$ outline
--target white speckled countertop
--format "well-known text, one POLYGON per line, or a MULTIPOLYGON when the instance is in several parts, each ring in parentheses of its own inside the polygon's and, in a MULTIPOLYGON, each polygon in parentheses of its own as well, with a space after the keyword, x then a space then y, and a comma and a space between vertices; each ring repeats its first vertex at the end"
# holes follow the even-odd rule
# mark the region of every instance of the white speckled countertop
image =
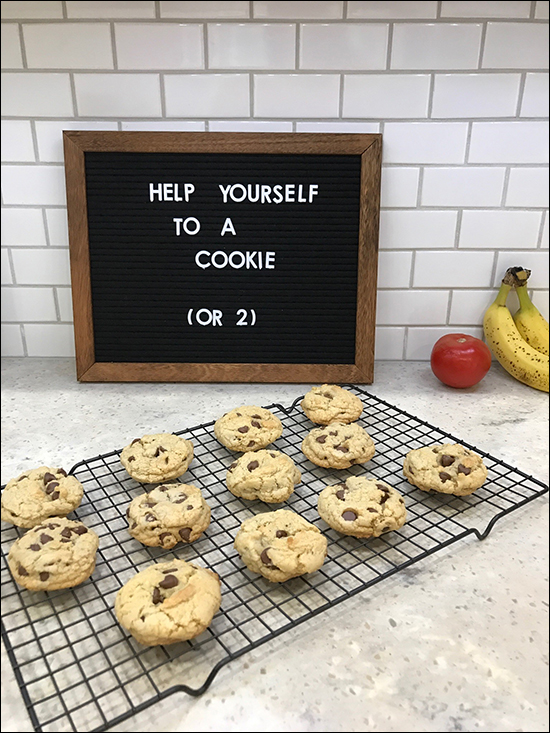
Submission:
MULTIPOLYGON (((415 564, 223 667, 209 689, 197 699, 178 692, 110 730, 131 731, 548 731, 548 499, 545 495, 501 519, 484 542, 469 537, 415 564)), ((77 384, 72 359, 4 359, 2 365, 2 483, 28 467, 43 464, 69 467, 78 461, 122 447, 134 434, 178 430, 211 420, 238 404, 290 404, 311 385, 77 384)), ((380 362, 368 391, 486 451, 542 481, 548 482, 548 396, 518 383, 496 365, 477 387, 460 392, 442 386, 432 375, 428 363, 380 362)), ((7 657, 2 647, 2 731, 32 731, 7 657)))

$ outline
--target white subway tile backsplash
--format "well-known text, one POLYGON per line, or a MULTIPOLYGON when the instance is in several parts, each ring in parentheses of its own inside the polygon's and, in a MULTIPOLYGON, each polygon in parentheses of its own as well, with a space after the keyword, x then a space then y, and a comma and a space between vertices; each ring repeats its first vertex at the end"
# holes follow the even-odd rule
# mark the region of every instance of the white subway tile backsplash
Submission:
POLYGON ((477 69, 482 29, 481 23, 456 24, 450 23, 427 24, 402 24, 394 25, 391 69, 416 69, 420 70, 439 69, 477 69))
POLYGON ((79 116, 102 117, 126 117, 161 116, 161 109, 159 76, 155 74, 75 74, 74 79, 78 112, 79 116))
POLYGON ((65 182, 63 166, 15 165, 3 165, 2 170, 2 194, 4 204, 9 205, 21 204, 40 205, 65 205, 65 182))
POLYGON ((533 69, 548 69, 548 25, 537 23, 488 23, 484 51, 482 61, 482 68, 533 69))
MULTIPOLYGON (((406 360, 429 361, 433 347, 437 340, 443 336, 449 333, 449 327, 443 328, 409 328, 407 336, 406 360)), ((480 339, 483 337, 483 328, 468 327, 460 328, 460 332, 462 332, 480 339)), ((431 379, 437 382, 437 378, 428 372, 431 379)), ((428 365, 425 369, 429 370, 428 365)))
POLYGON ((550 5, 549 0, 539 0, 536 2, 535 17, 537 19, 549 19, 549 7, 550 5))
POLYGON ((468 161, 475 163, 549 163, 549 135, 548 122, 539 121, 533 122, 523 121, 521 122, 474 122, 472 128, 471 141, 468 161))
POLYGON ((110 18, 126 18, 130 19, 141 18, 155 18, 155 4, 153 0, 139 1, 141 0, 109 0, 109 2, 84 0, 69 0, 66 2, 68 18, 95 18, 99 19, 110 18))
POLYGON ((96 121, 75 121, 71 120, 59 121, 41 121, 37 120, 35 124, 38 147, 39 159, 42 162, 64 162, 63 145, 63 130, 117 130, 118 126, 116 122, 96 121))
POLYGON ((115 30, 117 62, 119 69, 130 70, 138 69, 165 70, 199 69, 204 68, 203 27, 198 24, 115 23, 115 30))
POLYGON ((210 69, 295 69, 295 43, 296 33, 294 25, 281 23, 275 24, 257 24, 222 23, 218 24, 208 24, 208 64, 210 69))
POLYGON ((18 68, 23 68, 22 57, 18 25, 14 23, 4 23, 1 28, 1 43, 0 47, 1 55, 1 69, 18 68))
POLYGON ((32 69, 110 69, 114 67, 109 23, 65 23, 29 24, 23 24, 23 33, 28 67, 32 69))
POLYGON ((166 99, 166 116, 187 117, 246 117, 250 114, 249 91, 249 77, 245 74, 208 74, 196 75, 167 75, 164 80, 166 99))
POLYGON ((405 332, 406 328, 392 327, 387 327, 377 326, 375 334, 375 360, 401 360, 403 356, 405 332))
POLYGON ((398 118, 427 117, 430 87, 430 74, 418 75, 414 74, 398 75, 372 74, 368 75, 344 75, 343 117, 356 118, 398 118))
POLYGON ((3 248, 0 250, 1 256, 1 284, 4 285, 13 284, 13 279, 9 259, 9 253, 7 249, 3 248))
POLYGON ((23 356, 25 355, 21 333, 21 326, 12 324, 6 325, 2 324, 1 329, 1 338, 2 356, 13 357, 23 356))
POLYGON ((70 285, 69 254, 67 249, 46 248, 42 249, 25 249, 12 250, 12 256, 16 281, 19 285, 70 285))
POLYGON ((205 127, 204 122, 187 120, 182 121, 170 120, 172 121, 121 121, 121 130, 126 131, 204 131, 205 127))
POLYGON ((538 73, 526 73, 526 80, 520 113, 522 117, 548 117, 549 113, 549 75, 538 73))
POLYGON ((424 173, 421 202, 423 206, 485 207, 490 206, 499 206, 502 198, 505 176, 505 167, 433 167, 424 169, 424 173))
POLYGON ((26 0, 22 3, 21 0, 2 0, 1 5, 1 19, 38 19, 63 18, 62 1, 38 0, 26 0))
POLYGON ((528 282, 530 288, 548 289, 549 285, 549 255, 548 251, 540 251, 534 252, 521 250, 517 251, 506 250, 498 253, 497 265, 493 282, 493 286, 498 287, 506 271, 509 267, 513 267, 520 266, 531 270, 531 274, 528 282))
POLYGON ((484 290, 473 290, 468 288, 463 290, 457 290, 453 291, 449 319, 449 325, 461 325, 482 326, 484 313, 496 296, 496 292, 488 289, 484 290))
POLYGON ((482 249, 500 249, 537 248, 542 212, 494 210, 487 211, 479 210, 465 210, 463 214, 460 233, 459 247, 482 249))
POLYGON ((380 218, 380 249, 437 249, 454 247, 457 221, 457 212, 451 211, 390 210, 382 210, 380 218))
POLYGON ((506 206, 513 207, 549 207, 549 172, 547 167, 533 168, 521 167, 511 169, 509 179, 506 198, 506 206))
POLYGON ((439 118, 454 118, 515 116, 521 78, 520 74, 478 74, 459 74, 439 75, 435 76, 432 117, 439 118))
POLYGON ((437 2, 433 1, 359 1, 349 0, 348 7, 347 17, 351 19, 359 18, 378 19, 394 19, 398 20, 409 19, 429 19, 436 18, 437 12, 437 2))
POLYGON ((548 291, 534 291, 531 298, 532 301, 544 317, 546 320, 550 320, 549 293, 548 291))
POLYGON ((25 325, 25 334, 28 356, 34 356, 47 357, 52 356, 71 357, 75 355, 74 344, 74 332, 72 324, 29 324, 25 325))
POLYGON ((387 250, 379 252, 378 267, 378 288, 408 288, 410 282, 413 253, 387 250))
POLYGON ((450 17, 457 18, 529 18, 530 12, 531 2, 527 0, 518 0, 512 1, 500 0, 497 2, 490 0, 485 1, 475 0, 466 1, 464 0, 445 0, 442 2, 441 17, 446 18, 450 17))
POLYGON ((385 163, 464 163, 466 146, 468 128, 468 122, 418 122, 408 123, 390 122, 385 124, 384 131, 383 158, 385 163))
POLYGON ((68 234, 67 208, 60 208, 58 209, 46 209, 47 228, 48 232, 50 246, 55 247, 68 247, 69 243, 68 234))
POLYGON ((32 116, 46 117, 69 116, 74 115, 69 73, 13 73, 2 73, 2 114, 9 116, 19 116, 23 117, 32 116))
POLYGON ((60 321, 73 322, 72 293, 71 288, 65 287, 57 287, 56 290, 57 299, 59 307, 60 321))
POLYGON ((338 75, 321 74, 283 75, 254 75, 254 115, 260 117, 338 117, 340 79, 338 75))
POLYGON ((377 298, 377 308, 376 323, 382 325, 437 325, 445 323, 449 298, 449 291, 439 290, 379 290, 377 298))
POLYGON ((549 220, 548 211, 545 215, 545 220, 541 237, 541 241, 540 245, 542 249, 549 249, 549 220))
POLYGON ((31 162, 35 161, 35 157, 31 126, 30 121, 24 120, 2 120, 1 125, 1 158, 2 162, 31 162))
POLYGON ((300 61, 300 69, 355 70, 368 70, 385 69, 386 65, 388 34, 389 25, 385 24, 341 23, 343 24, 303 24, 301 28, 300 61))
POLYGON ((333 121, 321 122, 310 121, 306 122, 296 122, 296 132, 329 133, 378 133, 381 125, 377 122, 359 122, 333 121))
POLYGON ((438 252, 434 251, 420 251, 416 253, 413 287, 465 287, 474 288, 490 286, 494 256, 494 252, 467 252, 454 250, 438 252))
POLYGON ((417 200, 420 169, 411 167, 389 167, 385 166, 382 170, 381 181, 381 207, 404 207, 415 208, 417 200))
POLYGON ((343 7, 344 3, 340 0, 316 0, 315 2, 300 0, 261 0, 253 2, 254 14, 254 18, 287 19, 339 19, 343 17, 343 7))
POLYGON ((292 132, 292 123, 284 121, 269 121, 247 120, 215 120, 209 122, 209 131, 214 132, 292 132))
POLYGON ((53 293, 53 289, 49 287, 40 288, 18 287, 4 287, 1 293, 1 304, 2 320, 6 322, 37 321, 56 321, 57 317, 53 293))
POLYGON ((2 212, 1 241, 2 245, 7 247, 20 246, 46 246, 46 240, 43 215, 41 209, 36 209, 26 208, 22 209, 3 207, 2 212))
POLYGON ((172 1, 160 1, 160 14, 161 18, 215 18, 240 19, 249 17, 249 4, 248 0, 204 0, 172 1))

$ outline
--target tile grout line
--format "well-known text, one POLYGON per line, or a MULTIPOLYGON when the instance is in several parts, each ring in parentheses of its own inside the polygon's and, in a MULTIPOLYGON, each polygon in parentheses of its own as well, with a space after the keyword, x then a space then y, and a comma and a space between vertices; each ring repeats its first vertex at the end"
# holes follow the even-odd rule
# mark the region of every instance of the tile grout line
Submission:
POLYGON ((57 323, 61 322, 61 316, 60 309, 57 292, 57 288, 55 286, 51 289, 53 289, 53 293, 54 303, 56 315, 56 321, 57 323))
POLYGON ((537 245, 537 249, 543 250, 543 237, 546 220, 548 217, 548 208, 542 212, 541 220, 539 228, 537 245))
POLYGON ((520 82, 518 92, 518 96, 516 110, 516 118, 517 118, 523 121, 523 118, 521 118, 521 109, 523 105, 523 101, 524 97, 527 78, 527 72, 523 72, 520 76, 520 82))
POLYGON ((24 323, 20 323, 19 326, 20 330, 20 334, 24 352, 23 356, 27 357, 28 355, 28 350, 26 340, 26 336, 24 327, 24 323))
POLYGON ((51 240, 48 223, 47 218, 47 210, 43 205, 41 208, 45 232, 46 247, 51 248, 51 240))
POLYGON ((116 43, 115 30, 115 26, 114 22, 109 24, 110 30, 111 48, 113 60, 113 70, 118 71, 118 63, 116 43))
POLYGON ((477 69, 482 70, 482 66, 485 49, 486 37, 488 25, 488 21, 482 22, 482 28, 481 32, 479 53, 478 60, 478 65, 477 69))

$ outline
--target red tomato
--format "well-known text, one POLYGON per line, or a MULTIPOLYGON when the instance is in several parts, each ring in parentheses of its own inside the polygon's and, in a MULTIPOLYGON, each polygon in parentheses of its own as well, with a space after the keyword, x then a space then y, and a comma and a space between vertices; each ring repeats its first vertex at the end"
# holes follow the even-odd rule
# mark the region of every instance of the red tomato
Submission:
POLYGON ((441 337, 434 345, 431 355, 431 368, 436 377, 446 385, 456 388, 464 388, 473 386, 481 381, 488 371, 491 365, 491 353, 487 345, 479 339, 466 334, 452 333, 441 337))

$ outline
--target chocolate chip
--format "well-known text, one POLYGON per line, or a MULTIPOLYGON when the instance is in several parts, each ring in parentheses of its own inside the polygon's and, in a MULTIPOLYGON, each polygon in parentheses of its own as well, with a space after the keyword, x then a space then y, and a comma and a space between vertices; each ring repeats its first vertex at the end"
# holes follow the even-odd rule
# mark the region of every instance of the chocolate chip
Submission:
POLYGON ((60 473, 61 474, 65 477, 67 477, 67 474, 65 470, 61 468, 57 469, 56 473, 60 473))
POLYGON ((126 517, 129 517, 130 513, 130 506, 129 504, 126 510, 126 517))
POLYGON ((250 417, 253 417, 251 418, 262 419, 262 416, 257 414, 255 414, 250 417))
POLYGON ((247 426, 242 426, 238 428, 238 432, 244 434, 249 431, 249 427, 247 426))
POLYGON ((326 436, 324 435, 322 435, 316 438, 316 442, 323 444, 324 444, 326 440, 326 436))
POLYGON ((342 518, 347 521, 353 521, 357 518, 357 514, 351 510, 347 510, 342 513, 342 518))
POLYGON ((40 580, 44 582, 45 581, 48 579, 50 574, 47 572, 41 572, 39 575, 40 580))
POLYGON ((72 528, 72 531, 76 533, 77 535, 81 535, 87 533, 88 531, 87 527, 83 525, 79 525, 77 526, 72 528))
POLYGON ((341 489, 336 492, 336 497, 340 500, 344 500, 345 498, 345 489, 341 489))
POLYGON ((177 572, 178 568, 168 568, 170 569, 165 569, 161 571, 165 574, 177 572))
POLYGON ((35 551, 39 551, 41 549, 40 545, 36 544, 32 544, 30 547, 31 550, 35 551))
POLYGON ((131 526, 131 529, 135 529, 137 526, 137 522, 134 521, 131 526))
POLYGON ((409 467, 409 472, 412 474, 410 475, 414 475, 414 471, 412 467, 409 467))
POLYGON ((63 538, 59 541, 62 543, 66 543, 72 541, 69 539, 63 538))
POLYGON ((230 465, 228 470, 232 471, 233 470, 234 470, 237 465, 237 460, 230 465))
POLYGON ((388 531, 392 528, 389 526, 384 526, 381 531, 384 532, 388 531))
POLYGON ((251 423, 252 426, 257 428, 261 428, 261 423, 256 420, 252 420, 251 423))
POLYGON ((463 465, 464 464, 459 464, 458 467, 458 473, 462 473, 465 475, 469 475, 471 472, 471 468, 469 468, 463 465))
POLYGON ((329 435, 336 436, 338 435, 338 432, 336 431, 332 431, 334 432, 329 432, 329 435))
POLYGON ((276 565, 275 566, 267 553, 268 548, 267 548, 262 551, 260 558, 262 560, 263 564, 272 569, 276 569, 279 570, 279 569, 276 565))
POLYGON ((184 528, 179 530, 179 534, 182 540, 186 542, 189 542, 192 531, 192 529, 190 528, 184 528))
POLYGON ((159 446, 156 451, 154 455, 154 457, 159 457, 163 452, 167 452, 167 448, 166 450, 163 446, 159 446))
POLYGON ((279 538, 285 537, 289 535, 288 534, 286 531, 282 530, 277 530, 276 533, 276 537, 279 538))
POLYGON ((156 587, 153 590, 152 597, 152 601, 155 605, 161 602, 162 600, 161 594, 159 589, 160 588, 156 587))
POLYGON ((253 440, 251 441, 247 444, 247 447, 251 447, 251 446, 255 445, 255 441, 253 440))
POLYGON ((23 566, 19 564, 18 569, 18 571, 19 575, 26 576, 28 576, 28 572, 27 571, 23 566))
POLYGON ((187 511, 188 510, 192 510, 194 508, 193 505, 190 504, 186 506, 187 511))
POLYGON ((255 469, 259 466, 259 462, 256 460, 254 460, 249 463, 247 467, 249 472, 253 471, 255 469))
POLYGON ((145 521, 149 522, 153 522, 157 520, 156 519, 155 515, 151 513, 147 513, 145 516, 145 521))
POLYGON ((447 467, 453 464, 455 459, 454 457, 446 454, 443 454, 440 459, 440 463, 443 467, 447 467))
POLYGON ((71 530, 68 526, 61 531, 61 535, 64 537, 69 538, 71 537, 71 530))
POLYGON ((277 457, 277 453, 270 453, 270 455, 272 458, 276 458, 277 457))
POLYGON ((372 513, 378 513, 378 512, 375 508, 367 507, 367 511, 368 511, 372 513))
POLYGON ((45 533, 42 533, 40 536, 40 541, 42 544, 46 544, 48 542, 53 540, 53 538, 45 533))
POLYGON ((172 537, 171 533, 167 532, 166 532, 159 534, 159 538, 162 544, 164 542, 165 538, 170 538, 172 537))
POLYGON ((324 394, 322 395, 328 399, 333 399, 333 395, 332 395, 329 393, 322 393, 324 394))
POLYGON ((52 473, 46 472, 44 475, 43 480, 45 484, 47 484, 51 481, 54 481, 56 477, 52 473))
POLYGON ((440 471, 439 476, 441 480, 443 484, 444 483, 448 480, 451 480, 452 477, 447 473, 445 472, 441 472, 440 471))
POLYGON ((335 449, 341 452, 345 452, 343 453, 349 452, 349 448, 345 446, 341 445, 337 446, 336 445, 335 449))
POLYGON ((187 494, 183 493, 184 494, 179 495, 179 498, 172 501, 172 503, 173 503, 177 504, 182 503, 188 499, 188 498, 187 494))
POLYGON ((242 414, 238 412, 237 411, 236 416, 242 416, 242 414))
POLYGON ((138 438, 139 439, 134 439, 131 443, 130 445, 134 445, 134 444, 139 442, 142 440, 138 438))
POLYGON ((154 501, 149 499, 148 501, 144 502, 144 504, 142 505, 146 506, 151 507, 156 505, 158 503, 154 501))
POLYGON ((128 461, 129 462, 131 462, 135 460, 135 457, 133 456, 129 456, 128 461))
POLYGON ((166 589, 172 588, 179 584, 179 581, 177 577, 171 574, 167 574, 164 578, 159 584, 159 587, 166 589))
POLYGON ((28 478, 28 477, 26 474, 21 476, 17 479, 18 482, 24 479, 28 478))
POLYGON ((56 500, 59 498, 60 494, 58 491, 54 491, 50 496, 51 500, 55 501, 56 500))
POLYGON ((50 529, 54 529, 59 527, 61 525, 54 523, 50 523, 46 526, 50 529))

